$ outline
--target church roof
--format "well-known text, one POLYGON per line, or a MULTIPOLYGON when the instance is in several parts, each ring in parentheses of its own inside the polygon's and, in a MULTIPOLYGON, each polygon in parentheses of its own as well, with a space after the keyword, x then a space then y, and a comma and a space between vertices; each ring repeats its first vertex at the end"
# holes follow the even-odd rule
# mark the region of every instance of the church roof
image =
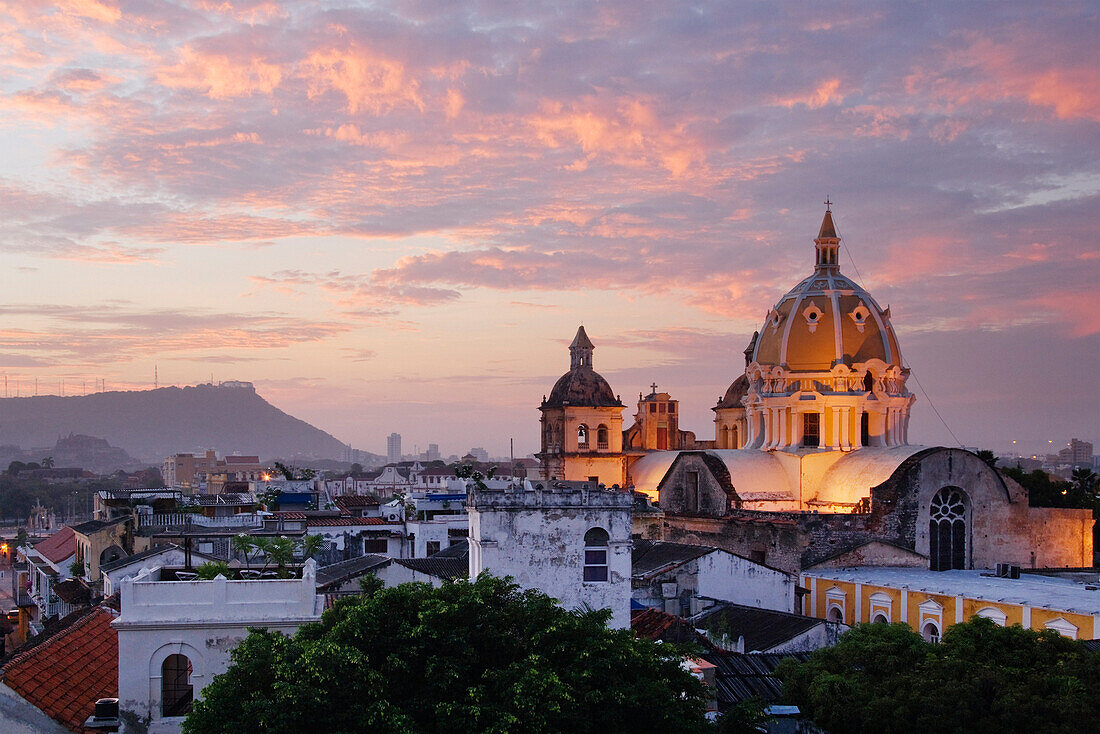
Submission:
POLYGON ((582 324, 578 329, 578 330, 573 341, 570 346, 572 348, 577 348, 594 349, 594 345, 587 335, 582 324))
POLYGON ((831 210, 827 210, 824 216, 817 239, 839 239, 836 232, 831 213, 831 210))
POLYGON ((802 481, 801 494, 803 501, 833 504, 852 504, 857 498, 869 496, 869 489, 888 480, 907 459, 929 448, 907 445, 892 447, 867 447, 841 454, 837 452, 816 452, 807 454, 753 449, 709 449, 702 452, 661 451, 647 454, 630 467, 630 475, 637 491, 656 498, 661 484, 675 460, 684 453, 704 453, 709 459, 721 461, 728 473, 730 483, 738 498, 745 502, 787 500, 797 501, 800 496, 799 482, 802 481), (817 467, 828 461, 833 462, 819 474, 817 467), (814 481, 815 474, 821 478, 814 481))
POLYGON ((731 384, 724 395, 719 401, 714 410, 729 408, 742 408, 741 399, 747 394, 749 386, 749 382, 746 375, 742 374, 731 384))
POLYGON ((616 397, 607 381, 592 369, 587 367, 580 367, 570 371, 558 379, 542 407, 546 408, 570 406, 601 407, 624 407, 620 400, 616 397))
MULTIPOLYGON (((813 273, 784 295, 768 314, 751 355, 752 361, 765 365, 780 365, 797 372, 829 371, 835 364, 851 365, 877 359, 889 365, 902 365, 902 359, 888 309, 884 309, 859 285, 841 273, 838 264, 833 260, 827 265, 818 264, 813 273)), ((835 248, 838 240, 830 211, 825 213, 817 243, 834 241, 829 247, 835 248)))
POLYGON ((592 353, 595 348, 581 325, 570 347, 571 363, 570 371, 557 380, 548 397, 542 404, 541 408, 558 408, 568 406, 591 407, 625 407, 612 390, 607 381, 592 368, 592 353))

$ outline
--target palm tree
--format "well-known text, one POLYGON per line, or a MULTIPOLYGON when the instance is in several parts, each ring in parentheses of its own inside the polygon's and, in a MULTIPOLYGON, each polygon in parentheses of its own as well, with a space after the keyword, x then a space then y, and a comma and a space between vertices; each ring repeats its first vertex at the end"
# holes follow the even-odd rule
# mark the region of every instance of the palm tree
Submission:
POLYGON ((241 533, 234 537, 231 541, 232 548, 243 556, 246 564, 246 568, 250 568, 251 560, 259 553, 259 549, 257 539, 245 533, 241 533))
POLYGON ((44 468, 53 468, 55 463, 52 456, 48 456, 41 461, 41 466, 44 468))
POLYGON ((300 542, 303 560, 311 558, 323 549, 325 542, 323 536, 317 534, 304 536, 300 542))
POLYGON ((1072 483, 1076 489, 1090 496, 1096 493, 1099 476, 1092 469, 1085 467, 1078 467, 1073 470, 1072 475, 1072 483))
POLYGON ((277 538, 269 541, 269 545, 267 553, 268 557, 277 564, 278 575, 285 578, 286 572, 286 566, 292 562, 296 543, 286 536, 280 536, 277 538))

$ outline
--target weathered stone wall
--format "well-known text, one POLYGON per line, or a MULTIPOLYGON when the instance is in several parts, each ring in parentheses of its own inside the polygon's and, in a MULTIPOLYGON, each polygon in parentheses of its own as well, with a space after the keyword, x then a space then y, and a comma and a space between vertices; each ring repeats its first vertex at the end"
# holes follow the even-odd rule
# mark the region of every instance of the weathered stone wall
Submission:
POLYGON ((665 512, 700 516, 719 517, 726 516, 735 505, 736 497, 729 483, 729 476, 721 462, 702 452, 682 452, 660 483, 660 501, 665 512), (694 483, 689 475, 693 473, 698 477, 697 499, 688 496, 694 483))
MULTIPOLYGON (((750 559, 790 573, 797 573, 801 567, 801 554, 807 540, 794 521, 783 518, 752 518, 741 516, 734 518, 712 518, 677 516, 669 514, 665 519, 663 530, 664 539, 677 542, 716 546, 750 559)), ((771 513, 745 513, 745 515, 765 515, 771 513)))

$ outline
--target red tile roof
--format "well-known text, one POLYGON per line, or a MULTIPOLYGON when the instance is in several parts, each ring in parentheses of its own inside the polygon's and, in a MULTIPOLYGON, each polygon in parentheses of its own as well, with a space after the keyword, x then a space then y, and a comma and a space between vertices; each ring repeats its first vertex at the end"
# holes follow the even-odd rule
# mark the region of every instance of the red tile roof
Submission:
POLYGON ((72 527, 66 526, 48 538, 37 543, 33 546, 34 550, 53 563, 60 563, 76 552, 76 541, 72 527))
POLYGON ((26 700, 72 731, 84 732, 83 724, 93 712, 96 699, 118 696, 118 635, 110 624, 115 617, 109 609, 101 606, 84 611, 84 615, 43 643, 13 657, 2 669, 3 682, 26 700))
POLYGON ((631 628, 636 636, 650 639, 676 643, 701 642, 708 646, 705 638, 697 634, 691 623, 677 616, 668 614, 658 609, 652 608, 632 612, 631 621, 631 628))

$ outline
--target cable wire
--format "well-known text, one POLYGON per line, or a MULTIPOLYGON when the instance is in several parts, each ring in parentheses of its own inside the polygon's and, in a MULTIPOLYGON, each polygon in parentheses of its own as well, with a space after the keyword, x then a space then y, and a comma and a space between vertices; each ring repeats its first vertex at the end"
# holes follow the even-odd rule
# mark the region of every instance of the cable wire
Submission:
MULTIPOLYGON (((939 412, 927 391, 926 391, 912 367, 903 363, 903 367, 908 370, 911 376, 915 379, 920 390, 934 413, 959 447, 963 449, 963 445, 939 412)), ((838 238, 841 239, 841 245, 847 254, 854 269, 861 288, 866 289, 862 276, 850 250, 844 243, 843 239, 840 235, 840 229, 836 222, 837 218, 835 212, 833 212, 834 227, 837 231, 838 238)))

